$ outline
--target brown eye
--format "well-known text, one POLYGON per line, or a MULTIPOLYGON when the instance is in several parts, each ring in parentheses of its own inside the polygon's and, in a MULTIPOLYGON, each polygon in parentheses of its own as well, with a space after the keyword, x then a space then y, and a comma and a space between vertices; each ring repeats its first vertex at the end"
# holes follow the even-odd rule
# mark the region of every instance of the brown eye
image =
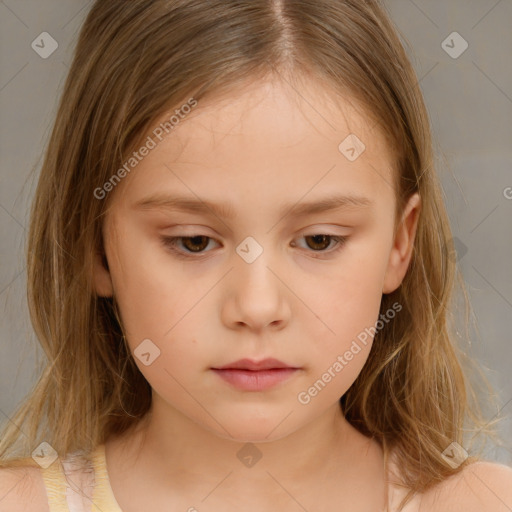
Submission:
POLYGON ((208 244, 209 237, 199 235, 192 237, 181 237, 182 241, 184 247, 191 252, 200 252, 206 248, 208 244))
POLYGON ((333 237, 330 235, 324 235, 320 234, 318 235, 312 235, 304 237, 307 242, 308 247, 312 249, 321 251, 328 248, 333 237), (313 241, 310 245, 309 240, 313 241))
MULTIPOLYGON (((311 235, 303 235, 300 239, 305 240, 305 246, 299 243, 299 246, 306 250, 311 257, 316 258, 326 258, 332 256, 339 251, 342 250, 349 237, 348 236, 344 236, 325 234, 315 234, 311 235)), ((292 246, 297 246, 294 242, 292 246)))
POLYGON ((207 236, 201 235, 192 236, 170 237, 166 236, 162 237, 162 243, 168 248, 179 256, 188 257, 186 256, 196 254, 198 258, 203 255, 207 255, 209 251, 204 250, 213 239, 207 236))

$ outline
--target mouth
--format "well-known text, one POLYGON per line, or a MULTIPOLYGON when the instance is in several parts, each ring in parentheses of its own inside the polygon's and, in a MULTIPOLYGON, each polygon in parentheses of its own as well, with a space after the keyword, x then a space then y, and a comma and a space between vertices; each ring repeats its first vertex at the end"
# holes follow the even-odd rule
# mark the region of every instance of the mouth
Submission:
POLYGON ((278 360, 269 358, 258 362, 248 359, 242 359, 218 368, 211 368, 217 375, 234 387, 241 390, 250 391, 263 391, 271 388, 287 380, 293 375, 297 373, 301 368, 288 365, 278 360))
POLYGON ((227 369, 246 370, 258 371, 262 370, 283 369, 298 368, 291 365, 286 364, 279 360, 272 358, 266 358, 260 361, 256 361, 249 359, 241 359, 223 366, 212 369, 219 370, 229 370, 227 369))

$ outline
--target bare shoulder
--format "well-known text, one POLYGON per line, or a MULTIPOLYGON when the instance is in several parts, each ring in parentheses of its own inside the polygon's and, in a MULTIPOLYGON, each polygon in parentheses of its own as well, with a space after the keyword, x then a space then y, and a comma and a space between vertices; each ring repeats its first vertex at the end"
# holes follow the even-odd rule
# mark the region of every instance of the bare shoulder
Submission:
POLYGON ((41 472, 38 467, 28 467, 5 468, 0 468, 0 512, 49 512, 48 500, 41 472))
POLYGON ((420 510, 446 512, 508 512, 512 511, 512 468, 495 463, 480 461, 468 465, 459 473, 454 475, 425 494, 423 498, 420 510))

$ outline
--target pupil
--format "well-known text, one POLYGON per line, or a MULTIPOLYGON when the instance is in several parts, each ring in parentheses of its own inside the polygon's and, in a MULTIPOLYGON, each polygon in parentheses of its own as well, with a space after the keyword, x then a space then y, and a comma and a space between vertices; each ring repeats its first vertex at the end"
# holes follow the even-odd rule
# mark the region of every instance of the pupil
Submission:
MULTIPOLYGON (((306 237, 314 240, 314 245, 316 245, 316 247, 311 247, 313 248, 320 249, 324 248, 325 250, 325 247, 324 247, 326 239, 328 239, 330 235, 313 235, 315 236, 310 236, 306 237), (322 247, 317 247, 319 243, 322 247), (323 241, 324 243, 321 242, 323 241)), ((327 242, 327 247, 329 244, 327 240, 327 242)))
POLYGON ((193 252, 199 252, 204 249, 207 245, 208 244, 207 239, 209 237, 201 236, 197 236, 193 237, 184 237, 183 242, 186 247, 193 252), (198 250, 195 246, 201 242, 201 238, 202 240, 207 242, 202 244, 202 245, 198 250), (187 242, 191 240, 194 243, 190 244, 187 242))

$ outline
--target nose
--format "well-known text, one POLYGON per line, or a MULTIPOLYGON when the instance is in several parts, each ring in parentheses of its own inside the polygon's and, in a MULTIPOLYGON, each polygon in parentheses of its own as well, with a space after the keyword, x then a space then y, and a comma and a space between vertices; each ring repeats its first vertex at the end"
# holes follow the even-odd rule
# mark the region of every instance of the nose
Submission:
POLYGON ((265 328, 281 329, 288 323, 290 315, 290 307, 286 284, 286 276, 279 270, 281 267, 275 258, 270 258, 270 251, 264 250, 256 260, 250 263, 236 255, 234 268, 229 274, 227 290, 227 297, 222 308, 222 319, 225 325, 232 329, 239 329, 245 327, 255 331, 259 331, 265 328))

